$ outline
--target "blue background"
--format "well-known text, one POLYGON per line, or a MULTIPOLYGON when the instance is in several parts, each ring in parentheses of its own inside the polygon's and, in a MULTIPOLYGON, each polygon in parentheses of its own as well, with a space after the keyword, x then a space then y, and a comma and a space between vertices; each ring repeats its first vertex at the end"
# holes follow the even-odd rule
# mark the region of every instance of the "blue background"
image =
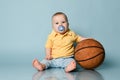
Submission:
POLYGON ((102 43, 105 49, 106 53, 106 57, 102 67, 103 69, 105 68, 106 70, 110 68, 116 70, 112 71, 111 69, 111 72, 118 72, 114 77, 116 77, 112 79, 118 78, 119 69, 120 68, 116 69, 115 68, 120 66, 120 61, 119 63, 120 57, 120 51, 119 53, 120 45, 120 36, 119 38, 120 30, 120 0, 0 0, 0 68, 5 68, 5 67, 9 68, 9 66, 14 66, 16 69, 18 65, 27 66, 31 66, 31 63, 34 58, 39 58, 37 59, 42 60, 44 58, 45 54, 45 43, 48 35, 51 31, 52 30, 51 25, 51 16, 56 12, 60 11, 66 13, 68 17, 70 25, 70 28, 76 32, 77 33, 85 37, 90 37, 94 38, 102 43))

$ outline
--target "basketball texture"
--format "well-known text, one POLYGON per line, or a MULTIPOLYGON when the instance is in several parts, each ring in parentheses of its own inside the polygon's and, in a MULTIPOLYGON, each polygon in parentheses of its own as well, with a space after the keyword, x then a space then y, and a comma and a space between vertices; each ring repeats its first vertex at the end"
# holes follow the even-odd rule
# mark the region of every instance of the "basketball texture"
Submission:
POLYGON ((92 39, 86 39, 84 40, 83 40, 77 44, 77 46, 75 48, 75 53, 74 57, 76 61, 80 64, 80 66, 86 69, 93 69, 97 67, 102 64, 103 60, 104 62, 105 55, 105 51, 101 43, 96 40, 92 39))

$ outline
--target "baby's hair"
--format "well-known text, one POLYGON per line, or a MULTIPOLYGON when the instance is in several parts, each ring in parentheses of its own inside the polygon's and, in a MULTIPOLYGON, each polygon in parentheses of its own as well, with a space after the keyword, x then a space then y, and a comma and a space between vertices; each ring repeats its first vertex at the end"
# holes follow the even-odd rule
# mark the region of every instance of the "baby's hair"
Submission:
POLYGON ((56 12, 58 13, 53 14, 52 18, 57 15, 64 15, 65 18, 68 23, 68 19, 65 13, 61 12, 56 12))

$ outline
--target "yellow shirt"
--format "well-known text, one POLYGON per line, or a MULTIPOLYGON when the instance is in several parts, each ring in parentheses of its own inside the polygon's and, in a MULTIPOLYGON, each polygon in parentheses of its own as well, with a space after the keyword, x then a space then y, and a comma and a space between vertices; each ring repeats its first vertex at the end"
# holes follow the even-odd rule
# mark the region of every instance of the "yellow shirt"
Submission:
POLYGON ((79 42, 81 37, 73 32, 74 31, 68 30, 65 34, 61 34, 54 32, 56 31, 52 31, 52 32, 48 37, 48 39, 46 43, 46 48, 51 48, 52 49, 52 53, 51 54, 53 58, 68 57, 73 55, 74 53, 74 45, 73 47, 74 42, 79 42))

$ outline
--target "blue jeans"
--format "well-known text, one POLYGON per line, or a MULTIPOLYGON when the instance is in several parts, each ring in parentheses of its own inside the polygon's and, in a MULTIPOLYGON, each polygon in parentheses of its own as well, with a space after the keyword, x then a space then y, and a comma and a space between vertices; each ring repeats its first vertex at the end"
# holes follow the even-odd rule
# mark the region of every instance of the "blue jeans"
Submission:
POLYGON ((72 58, 74 57, 69 57, 67 58, 58 58, 50 60, 43 59, 41 62, 41 63, 46 65, 46 69, 50 67, 57 67, 64 68, 69 64, 70 64, 71 61, 76 61, 72 58))

